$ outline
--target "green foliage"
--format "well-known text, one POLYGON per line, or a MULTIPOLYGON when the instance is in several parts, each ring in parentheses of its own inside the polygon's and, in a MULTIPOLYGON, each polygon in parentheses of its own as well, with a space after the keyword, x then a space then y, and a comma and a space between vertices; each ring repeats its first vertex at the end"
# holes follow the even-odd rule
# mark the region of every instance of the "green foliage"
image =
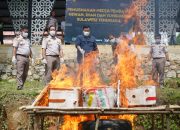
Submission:
POLYGON ((167 79, 165 82, 165 87, 168 88, 180 88, 180 78, 170 78, 172 79, 167 79))
MULTIPOLYGON (((174 115, 170 115, 169 117, 165 115, 164 116, 164 129, 167 129, 167 118, 169 119, 170 129, 171 130, 180 130, 180 115, 178 114, 172 114, 174 115)), ((152 130, 152 119, 152 115, 140 115, 136 118, 135 125, 138 126, 143 126, 144 128, 144 130, 152 130)), ((157 114, 155 115, 154 116, 154 128, 153 130, 162 130, 162 115, 158 114, 160 115, 157 114)))
POLYGON ((179 46, 180 42, 180 33, 176 38, 176 42, 179 46))

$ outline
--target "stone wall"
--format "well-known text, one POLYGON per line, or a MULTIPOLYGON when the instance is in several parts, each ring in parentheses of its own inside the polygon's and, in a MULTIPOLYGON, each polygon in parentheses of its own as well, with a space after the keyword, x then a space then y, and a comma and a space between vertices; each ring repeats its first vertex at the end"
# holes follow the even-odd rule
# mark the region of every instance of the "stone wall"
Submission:
MULTIPOLYGON (((11 63, 12 51, 12 47, 7 45, 1 45, 0 48, 0 79, 15 80, 16 72, 16 67, 11 63)), ((165 72, 166 73, 165 77, 168 78, 172 78, 170 77, 176 78, 176 77, 180 78, 180 46, 170 46, 168 48, 170 56, 170 62, 166 63, 166 67, 165 72)), ((35 60, 35 62, 34 66, 30 66, 30 68, 28 74, 28 80, 42 80, 43 78, 44 73, 45 69, 44 65, 41 62, 41 46, 33 46, 33 52, 35 60)), ((103 78, 108 78, 110 73, 110 68, 112 64, 112 55, 111 46, 107 45, 99 45, 100 55, 100 65, 99 67, 101 75, 105 77, 103 78)), ((147 46, 136 46, 136 52, 141 60, 142 62, 142 67, 144 70, 145 77, 149 77, 150 74, 151 76, 151 62, 147 60, 147 55, 149 51, 149 47, 147 46)), ((64 48, 65 62, 70 67, 75 69, 77 68, 76 59, 76 49, 74 45, 64 45, 63 48, 64 48)))

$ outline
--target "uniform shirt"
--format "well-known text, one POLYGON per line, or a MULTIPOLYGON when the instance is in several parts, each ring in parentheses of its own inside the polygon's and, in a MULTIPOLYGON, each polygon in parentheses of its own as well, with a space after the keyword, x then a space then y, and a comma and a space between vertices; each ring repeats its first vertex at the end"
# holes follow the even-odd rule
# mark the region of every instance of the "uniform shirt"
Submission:
MULTIPOLYGON (((78 35, 80 36, 77 36, 76 41, 76 47, 79 46, 85 51, 85 54, 89 53, 89 52, 98 50, 97 45, 95 39, 95 37, 91 36, 85 37, 87 36, 82 35, 78 35)), ((78 48, 77 50, 77 59, 78 63, 81 63, 82 55, 80 51, 79 50, 78 48)))
POLYGON ((151 48, 150 53, 153 59, 154 58, 165 58, 165 55, 168 51, 165 44, 159 43, 161 44, 155 44, 155 43, 151 45, 151 48))
POLYGON ((61 40, 59 38, 55 37, 48 36, 48 37, 43 40, 42 44, 42 48, 46 50, 46 55, 51 55, 56 56, 54 55, 59 55, 61 47, 61 40))
POLYGON ((89 52, 97 50, 97 45, 95 39, 95 37, 91 36, 85 37, 87 36, 82 35, 78 35, 80 36, 77 36, 76 42, 76 46, 80 46, 85 52, 85 53, 89 53, 89 52))
POLYGON ((49 19, 48 24, 48 28, 51 26, 55 26, 57 31, 58 29, 58 23, 56 18, 51 16, 49 19))
POLYGON ((19 36, 14 38, 13 43, 13 47, 16 47, 17 49, 16 55, 17 54, 22 54, 20 55, 30 56, 30 53, 32 44, 31 44, 29 39, 27 38, 23 38, 20 34, 19 36))
POLYGON ((62 21, 61 24, 61 28, 64 32, 65 30, 65 21, 62 21))

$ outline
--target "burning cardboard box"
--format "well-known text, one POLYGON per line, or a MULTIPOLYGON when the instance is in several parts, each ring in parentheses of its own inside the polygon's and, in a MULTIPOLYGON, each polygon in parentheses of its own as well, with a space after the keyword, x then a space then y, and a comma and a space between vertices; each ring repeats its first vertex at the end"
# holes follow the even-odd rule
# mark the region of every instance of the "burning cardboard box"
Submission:
POLYGON ((139 86, 141 87, 130 89, 126 89, 126 97, 128 101, 128 106, 142 106, 155 105, 156 103, 156 87, 154 86, 139 86))
POLYGON ((62 108, 62 107, 65 108, 70 108, 79 107, 80 101, 79 103, 80 99, 79 101, 80 97, 80 89, 78 88, 49 88, 49 105, 48 105, 49 107, 62 108))
POLYGON ((115 106, 116 92, 114 88, 112 87, 93 87, 95 88, 90 88, 84 89, 82 90, 83 100, 83 107, 96 107, 113 108, 115 106))

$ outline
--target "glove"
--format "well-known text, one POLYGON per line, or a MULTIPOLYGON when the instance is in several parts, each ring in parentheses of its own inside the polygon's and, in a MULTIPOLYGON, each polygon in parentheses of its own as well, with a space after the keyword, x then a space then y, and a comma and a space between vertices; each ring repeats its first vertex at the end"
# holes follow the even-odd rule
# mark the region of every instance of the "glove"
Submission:
POLYGON ((60 58, 60 63, 64 63, 64 58, 60 58))
POLYGON ((98 57, 94 60, 96 60, 95 63, 98 64, 100 63, 100 59, 98 57))
POLYGON ((17 60, 15 56, 13 56, 12 59, 12 63, 15 64, 17 63, 17 60))
POLYGON ((33 57, 31 60, 31 64, 34 65, 34 62, 35 64, 33 57))
POLYGON ((78 50, 80 51, 83 56, 85 52, 83 49, 82 49, 78 50))
POLYGON ((43 59, 42 62, 43 64, 47 64, 47 60, 45 59, 43 59))

